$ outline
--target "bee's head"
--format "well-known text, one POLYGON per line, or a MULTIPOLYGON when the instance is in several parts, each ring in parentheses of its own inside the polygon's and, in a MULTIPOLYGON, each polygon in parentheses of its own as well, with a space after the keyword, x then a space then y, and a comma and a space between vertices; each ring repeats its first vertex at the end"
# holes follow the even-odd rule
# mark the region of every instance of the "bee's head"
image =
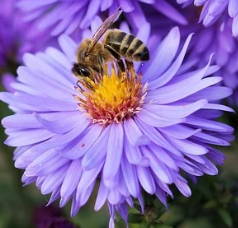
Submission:
POLYGON ((74 63, 72 70, 72 71, 76 76, 85 77, 90 77, 91 75, 91 71, 88 67, 78 63, 74 63))

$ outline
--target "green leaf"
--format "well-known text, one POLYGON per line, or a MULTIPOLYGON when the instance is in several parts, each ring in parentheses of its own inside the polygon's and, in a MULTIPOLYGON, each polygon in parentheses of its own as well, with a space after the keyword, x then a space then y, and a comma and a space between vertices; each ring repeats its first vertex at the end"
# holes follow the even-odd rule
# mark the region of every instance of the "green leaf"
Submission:
POLYGON ((180 207, 176 206, 173 206, 160 217, 159 220, 160 221, 163 223, 170 225, 173 225, 178 222, 183 220, 184 216, 184 212, 183 211, 180 207))
POLYGON ((141 223, 144 219, 144 216, 140 214, 136 213, 130 213, 128 218, 128 222, 131 223, 135 223, 133 224, 139 223, 137 224, 141 223))
POLYGON ((219 209, 218 212, 221 217, 223 221, 228 227, 232 227, 233 222, 232 219, 231 215, 225 210, 223 209, 219 209))
POLYGON ((190 219, 183 222, 179 227, 180 228, 213 228, 213 225, 211 224, 210 223, 207 219, 206 217, 200 217, 202 218, 194 219, 190 219))

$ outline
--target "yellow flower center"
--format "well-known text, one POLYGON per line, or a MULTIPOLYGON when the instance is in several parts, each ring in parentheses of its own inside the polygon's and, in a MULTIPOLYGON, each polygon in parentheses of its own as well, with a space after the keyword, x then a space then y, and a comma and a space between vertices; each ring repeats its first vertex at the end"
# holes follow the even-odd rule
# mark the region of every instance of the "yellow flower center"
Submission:
POLYGON ((88 78, 79 80, 85 89, 80 89, 81 96, 77 96, 79 106, 83 108, 89 115, 92 119, 94 123, 98 123, 102 124, 107 125, 111 123, 118 123, 135 115, 141 108, 145 96, 146 90, 142 85, 141 80, 141 76, 136 74, 134 71, 134 69, 126 72, 120 73, 113 68, 110 73, 106 70, 104 70, 104 74, 100 76, 95 76, 95 81, 88 78))

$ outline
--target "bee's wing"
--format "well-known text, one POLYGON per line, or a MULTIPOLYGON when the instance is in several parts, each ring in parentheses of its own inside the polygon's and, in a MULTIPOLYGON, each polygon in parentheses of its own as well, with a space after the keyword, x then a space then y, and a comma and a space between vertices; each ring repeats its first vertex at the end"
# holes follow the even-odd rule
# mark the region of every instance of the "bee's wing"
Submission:
POLYGON ((122 12, 123 11, 119 8, 118 7, 117 11, 108 17, 97 30, 93 36, 92 38, 92 42, 91 44, 88 52, 90 52, 95 45, 103 35, 113 24, 118 18, 122 12))

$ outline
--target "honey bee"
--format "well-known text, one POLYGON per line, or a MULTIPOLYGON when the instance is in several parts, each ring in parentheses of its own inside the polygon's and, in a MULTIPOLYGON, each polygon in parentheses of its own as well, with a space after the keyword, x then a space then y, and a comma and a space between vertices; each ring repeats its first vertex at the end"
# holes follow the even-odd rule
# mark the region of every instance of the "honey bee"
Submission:
POLYGON ((77 51, 77 62, 73 66, 72 71, 75 76, 83 78, 88 77, 93 80, 94 73, 103 74, 103 65, 108 62, 112 61, 116 61, 120 71, 124 72, 128 68, 133 66, 133 61, 145 61, 149 60, 149 51, 145 44, 140 40, 134 36, 130 34, 124 32, 118 29, 109 29, 113 24, 119 17, 123 10, 119 9, 117 11, 106 19, 98 29, 91 39, 87 39, 83 40, 79 47, 77 51), (104 35, 102 42, 99 42, 103 35, 104 35))

